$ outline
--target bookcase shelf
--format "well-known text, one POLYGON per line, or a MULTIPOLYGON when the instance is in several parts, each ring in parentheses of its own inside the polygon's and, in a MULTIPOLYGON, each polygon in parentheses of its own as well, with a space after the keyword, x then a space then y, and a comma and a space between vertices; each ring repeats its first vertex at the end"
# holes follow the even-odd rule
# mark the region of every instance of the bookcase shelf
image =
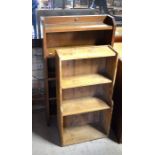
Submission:
POLYGON ((113 27, 110 25, 105 24, 101 23, 92 22, 90 23, 73 23, 72 25, 70 24, 62 24, 62 23, 58 25, 56 24, 46 24, 45 27, 47 33, 62 32, 68 32, 83 31, 98 30, 112 30, 113 27))
POLYGON ((58 117, 59 131, 61 139, 61 146, 97 139, 108 135, 109 133, 113 107, 112 98, 113 87, 115 79, 116 70, 118 55, 110 46, 105 45, 103 46, 77 47, 72 47, 61 49, 57 49, 56 54, 56 58, 57 64, 56 68, 57 72, 56 77, 57 75, 57 111, 58 117), (94 55, 93 50, 95 53, 94 55))
POLYGON ((57 49, 57 51, 61 51, 59 56, 62 61, 69 60, 73 60, 93 58, 94 58, 111 57, 117 55, 107 46, 86 46, 82 47, 76 47, 72 48, 72 47, 57 49), (84 51, 86 52, 83 52, 84 51))
POLYGON ((105 134, 101 131, 96 128, 95 127, 88 124, 88 125, 79 126, 69 127, 68 127, 64 129, 64 132, 63 137, 64 135, 63 142, 66 146, 67 145, 78 143, 79 143, 92 140, 93 138, 94 140, 97 139, 107 137, 106 134, 105 134))
POLYGON ((93 85, 100 84, 112 83, 112 80, 109 79, 102 75, 98 74, 90 74, 88 75, 81 75, 68 77, 62 78, 62 89, 66 89, 78 87, 87 86, 93 85))
POLYGON ((82 98, 74 99, 62 101, 62 114, 63 116, 67 116, 72 115, 85 113, 97 111, 108 109, 111 107, 106 104, 108 103, 106 103, 102 100, 96 97, 86 97, 82 98))

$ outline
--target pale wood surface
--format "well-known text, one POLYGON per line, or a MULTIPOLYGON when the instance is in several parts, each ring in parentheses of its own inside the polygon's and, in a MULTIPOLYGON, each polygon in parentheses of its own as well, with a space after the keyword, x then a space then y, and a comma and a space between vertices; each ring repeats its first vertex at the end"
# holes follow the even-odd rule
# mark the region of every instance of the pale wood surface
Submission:
POLYGON ((66 100, 62 102, 62 115, 65 116, 77 114, 81 114, 84 113, 97 111, 102 110, 103 110, 111 108, 102 100, 98 98, 94 97, 85 97, 83 98, 74 99, 70 100, 66 100))
MULTIPOLYGON (((52 48, 47 48, 47 52, 49 53, 49 57, 55 57, 56 53, 56 51, 60 49, 64 49, 69 47, 51 47, 52 48)), ((80 47, 89 46, 87 45, 81 45, 79 46, 74 46, 75 47, 79 48, 80 47)), ((70 47, 68 48, 70 48, 74 47, 72 46, 68 46, 70 47)))
POLYGON ((70 47, 63 49, 58 49, 57 52, 61 60, 72 60, 83 59, 94 58, 109 57, 116 56, 116 53, 107 46, 106 45, 104 46, 93 46, 77 47, 71 47, 70 49, 70 47))
POLYGON ((54 24, 45 24, 46 33, 61 32, 67 32, 82 31, 98 30, 111 30, 114 28, 111 26, 106 24, 100 23, 75 23, 73 24, 58 24, 60 25, 54 24))
POLYGON ((90 74, 88 75, 80 75, 68 77, 64 77, 62 80, 62 89, 74 88, 77 87, 88 86, 92 85, 101 84, 111 83, 112 81, 104 76, 99 74, 90 74))
POLYGON ((122 36, 122 27, 116 27, 115 35, 118 36, 122 36))
MULTIPOLYGON (((72 24, 73 23, 78 23, 76 22, 80 23, 83 22, 81 23, 85 22, 87 23, 90 22, 97 22, 104 23, 104 22, 107 18, 110 19, 111 19, 111 17, 107 15, 106 16, 100 15, 74 15, 72 16, 57 16, 43 17, 43 20, 45 24, 61 24, 68 23, 72 24)), ((111 25, 113 24, 108 23, 111 25)))
POLYGON ((61 65, 57 66, 57 67, 61 68, 61 74, 59 74, 59 81, 60 85, 58 86, 59 92, 61 95, 61 99, 58 99, 59 102, 58 107, 61 112, 61 120, 57 121, 62 121, 59 127, 63 128, 63 132, 59 134, 61 134, 61 139, 62 145, 66 145, 95 139, 100 138, 104 135, 108 135, 110 130, 111 117, 112 109, 112 98, 113 86, 115 79, 115 74, 117 62, 117 52, 109 46, 87 46, 83 47, 70 47, 58 49, 56 55, 57 59, 61 65), (96 123, 102 127, 101 132, 98 130, 91 126, 87 126, 88 123, 96 123), (85 134, 89 132, 89 136, 85 134))
POLYGON ((113 47, 118 53, 120 59, 122 59, 122 43, 114 43, 114 47, 113 47))
POLYGON ((72 144, 79 143, 87 141, 94 140, 100 138, 106 137, 106 135, 102 132, 98 130, 94 127, 93 127, 90 125, 83 125, 85 126, 69 127, 64 129, 64 136, 63 145, 67 145, 72 144))

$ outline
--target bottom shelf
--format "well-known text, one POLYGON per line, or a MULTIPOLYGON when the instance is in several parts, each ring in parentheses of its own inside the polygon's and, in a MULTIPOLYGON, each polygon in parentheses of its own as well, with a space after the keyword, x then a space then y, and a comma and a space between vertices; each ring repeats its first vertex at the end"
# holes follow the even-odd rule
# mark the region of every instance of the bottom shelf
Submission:
POLYGON ((68 145, 78 143, 89 141, 105 137, 107 137, 107 135, 106 135, 98 129, 95 127, 91 125, 82 125, 84 126, 68 127, 64 129, 63 138, 63 145, 68 145))

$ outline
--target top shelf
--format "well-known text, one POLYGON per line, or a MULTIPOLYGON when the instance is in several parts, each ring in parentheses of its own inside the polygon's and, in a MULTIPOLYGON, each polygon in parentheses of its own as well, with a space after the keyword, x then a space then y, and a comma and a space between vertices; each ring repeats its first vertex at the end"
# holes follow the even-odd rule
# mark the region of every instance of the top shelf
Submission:
POLYGON ((88 23, 75 23, 69 24, 71 23, 67 24, 45 24, 45 29, 46 33, 62 32, 69 32, 82 31, 97 30, 111 30, 114 28, 110 25, 109 25, 102 23, 90 22, 88 23))
POLYGON ((57 50, 57 53, 61 60, 72 60, 83 59, 94 58, 109 57, 116 56, 116 54, 109 46, 105 45, 103 46, 92 46, 76 47, 71 47, 60 49, 57 50))

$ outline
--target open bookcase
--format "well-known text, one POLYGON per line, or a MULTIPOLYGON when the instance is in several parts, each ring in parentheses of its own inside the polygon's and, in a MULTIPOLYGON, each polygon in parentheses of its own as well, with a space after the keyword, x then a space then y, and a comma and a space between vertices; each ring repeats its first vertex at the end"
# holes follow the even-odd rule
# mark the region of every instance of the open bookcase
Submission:
POLYGON ((61 141, 62 146, 96 139, 104 137, 109 134, 111 120, 113 107, 112 95, 113 91, 113 87, 115 80, 117 64, 118 57, 116 52, 109 46, 96 46, 74 47, 70 47, 62 49, 57 50, 56 60, 57 64, 56 68, 57 72, 56 76, 57 78, 57 86, 56 84, 57 92, 57 108, 58 122, 61 141))
MULTIPOLYGON (((92 45, 113 45, 114 41, 115 28, 115 24, 114 20, 111 16, 107 15, 85 15, 79 16, 62 16, 44 17, 43 20, 43 45, 44 49, 45 71, 45 77, 46 99, 47 122, 49 125, 50 123, 50 117, 55 114, 56 114, 56 105, 57 101, 56 96, 56 68, 55 70, 56 63, 55 58, 56 50, 71 47, 78 47, 92 45)), ((100 80, 102 81, 102 77, 100 80)), ((87 78, 86 76, 85 79, 87 78)))

